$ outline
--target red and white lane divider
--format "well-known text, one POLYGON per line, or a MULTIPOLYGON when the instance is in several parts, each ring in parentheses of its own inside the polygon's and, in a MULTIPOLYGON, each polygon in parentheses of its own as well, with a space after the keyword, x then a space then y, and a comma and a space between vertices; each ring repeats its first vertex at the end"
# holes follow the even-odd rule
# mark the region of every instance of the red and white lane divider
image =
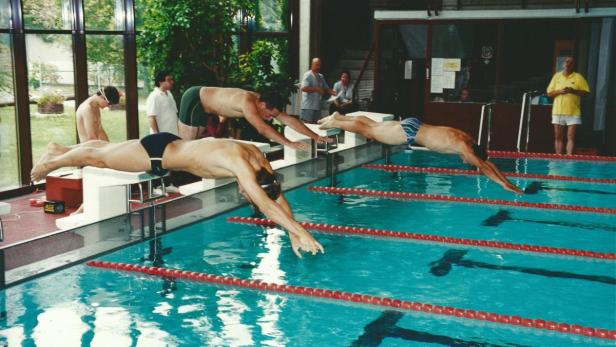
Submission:
POLYGON ((560 204, 542 203, 520 202, 505 200, 451 196, 445 195, 387 191, 374 190, 359 188, 343 188, 323 186, 312 186, 308 188, 311 191, 321 192, 329 194, 348 195, 372 196, 396 199, 425 200, 430 201, 438 201, 457 202, 481 204, 492 205, 499 205, 520 207, 541 209, 562 210, 578 212, 590 212, 604 214, 616 214, 616 208, 592 207, 560 204))
MULTIPOLYGON (((403 171, 410 172, 445 174, 460 175, 482 175, 478 170, 467 170, 438 167, 423 167, 400 165, 374 164, 365 164, 361 167, 372 169, 375 169, 393 172, 403 171)), ((503 174, 508 177, 529 178, 548 180, 556 180, 582 182, 595 183, 616 184, 616 179, 611 179, 591 178, 570 176, 552 175, 506 172, 505 172, 503 174)))
MULTIPOLYGON (((511 243, 507 242, 469 239, 417 233, 391 231, 387 230, 358 227, 333 225, 316 223, 298 222, 301 226, 307 229, 319 231, 345 234, 391 238, 432 242, 436 243, 462 245, 477 248, 504 249, 525 252, 530 252, 557 255, 599 259, 612 261, 616 260, 616 253, 608 253, 574 249, 511 243)), ((265 226, 277 226, 274 222, 268 219, 255 218, 249 217, 228 217, 227 221, 234 223, 238 223, 265 226)))
POLYGON ((492 322, 498 324, 523 327, 546 331, 553 331, 568 334, 572 334, 611 340, 616 340, 616 330, 612 330, 589 327, 573 324, 520 317, 488 312, 395 299, 326 289, 291 285, 283 285, 253 280, 173 269, 100 261, 91 261, 86 264, 92 267, 158 276, 165 278, 182 279, 212 284, 244 288, 261 291, 290 294, 308 297, 313 297, 345 302, 351 302, 386 308, 422 312, 445 316, 451 316, 471 320, 492 322))
POLYGON ((493 158, 523 158, 546 159, 574 160, 585 161, 612 162, 616 162, 616 157, 607 156, 589 155, 568 155, 549 153, 520 152, 506 151, 488 151, 488 155, 493 158))

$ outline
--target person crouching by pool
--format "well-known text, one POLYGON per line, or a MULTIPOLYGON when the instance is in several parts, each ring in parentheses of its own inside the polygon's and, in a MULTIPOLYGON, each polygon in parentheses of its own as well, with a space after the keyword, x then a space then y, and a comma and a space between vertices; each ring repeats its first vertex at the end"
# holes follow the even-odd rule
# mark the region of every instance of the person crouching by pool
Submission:
POLYGON ((478 168, 481 172, 506 190, 519 194, 524 193, 521 189, 511 183, 494 164, 487 160, 487 153, 485 148, 478 146, 470 136, 464 132, 450 127, 442 126, 434 126, 423 123, 415 118, 407 118, 401 121, 392 121, 376 122, 365 116, 343 116, 337 112, 332 115, 320 120, 320 129, 336 128, 360 134, 366 138, 370 138, 385 144, 394 145, 406 144, 411 145, 416 143, 436 152, 445 153, 459 154, 463 161, 478 168))
POLYGON ((334 139, 319 136, 308 128, 304 123, 282 111, 285 102, 278 96, 273 94, 260 94, 237 88, 228 88, 193 86, 186 90, 181 99, 179 117, 179 132, 182 139, 190 140, 202 137, 210 117, 240 118, 244 117, 260 134, 273 141, 292 148, 305 150, 309 148, 305 143, 300 141, 294 142, 287 139, 265 122, 274 118, 298 132, 309 137, 318 143, 330 142, 334 139))
POLYGON ((169 170, 182 170, 203 178, 236 177, 241 193, 266 216, 287 230, 293 251, 301 258, 301 251, 309 252, 314 255, 324 250, 320 243, 315 240, 311 234, 295 221, 290 206, 281 192, 280 186, 267 159, 255 146, 241 143, 232 140, 207 138, 189 141, 183 140, 172 134, 163 132, 149 135, 140 140, 133 140, 117 143, 111 143, 95 140, 68 147, 53 143, 48 145, 48 151, 31 170, 31 179, 35 181, 45 178, 48 173, 61 167, 82 166, 93 166, 131 172, 149 171, 153 174, 162 176, 169 170))

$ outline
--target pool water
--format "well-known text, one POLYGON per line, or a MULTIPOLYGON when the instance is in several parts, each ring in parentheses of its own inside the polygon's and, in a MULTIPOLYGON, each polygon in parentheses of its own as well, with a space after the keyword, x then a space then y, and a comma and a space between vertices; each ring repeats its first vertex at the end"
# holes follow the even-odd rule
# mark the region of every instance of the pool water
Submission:
MULTIPOLYGON (((179 280, 175 283, 142 275, 96 269, 81 265, 5 290, 1 301, 7 316, 1 323, 0 344, 31 346, 228 346, 614 346, 612 341, 425 314, 218 286, 179 280)), ((283 230, 228 223, 227 216, 252 216, 252 210, 247 207, 185 227, 161 238, 158 248, 171 248, 162 258, 165 267, 279 283, 345 291, 562 322, 616 330, 616 264, 612 262, 506 251, 456 247, 417 242, 313 232, 326 249, 325 255, 295 257, 283 230)), ((285 193, 292 206, 297 220, 460 237, 616 253, 616 215, 441 202, 379 199, 372 197, 327 195, 310 191, 304 186, 285 193)), ((515 196, 484 177, 389 172, 358 168, 337 175, 337 186, 508 200, 603 207, 616 207, 616 185, 545 180, 534 195, 515 196)), ((496 159, 495 163, 505 171, 601 178, 612 178, 616 164, 559 161, 496 159)), ((400 153, 392 157, 391 164, 466 168, 457 158, 425 152, 400 153)), ((148 244, 140 244, 100 258, 100 260, 152 265, 141 260, 148 254, 148 244)), ((537 179, 513 179, 523 188, 537 179)), ((327 185, 325 180, 310 185, 327 185)))

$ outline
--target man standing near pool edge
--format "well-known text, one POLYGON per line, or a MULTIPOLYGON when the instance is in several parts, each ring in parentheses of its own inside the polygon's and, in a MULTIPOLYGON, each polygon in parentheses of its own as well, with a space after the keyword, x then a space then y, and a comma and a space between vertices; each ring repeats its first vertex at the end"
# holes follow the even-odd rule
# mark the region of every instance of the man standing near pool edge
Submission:
POLYGON ((589 94, 590 90, 587 82, 582 75, 574 71, 575 58, 571 56, 566 56, 563 65, 563 70, 554 75, 547 89, 548 96, 554 98, 552 109, 552 124, 554 125, 555 149, 555 154, 563 154, 563 132, 565 127, 567 127, 567 135, 566 154, 573 154, 575 144, 575 140, 577 125, 581 125, 581 97, 589 94))

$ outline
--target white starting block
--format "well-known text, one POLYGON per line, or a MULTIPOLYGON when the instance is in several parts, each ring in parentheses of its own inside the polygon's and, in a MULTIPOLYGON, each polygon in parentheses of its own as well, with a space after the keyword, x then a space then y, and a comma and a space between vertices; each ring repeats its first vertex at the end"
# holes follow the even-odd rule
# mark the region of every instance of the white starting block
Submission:
POLYGON ((2 221, 2 216, 10 213, 11 211, 11 207, 10 203, 0 202, 0 242, 4 240, 4 231, 2 221))
MULTIPOLYGON (((179 192, 183 195, 192 195, 224 185, 235 181, 235 177, 229 177, 227 178, 219 178, 209 179, 205 178, 200 181, 184 185, 179 187, 179 192)), ((260 151, 264 153, 268 153, 271 149, 270 143, 265 143, 255 142, 240 140, 232 140, 234 141, 242 143, 256 146, 260 151)))
POLYGON ((304 134, 299 133, 287 125, 284 129, 284 136, 289 140, 293 142, 301 142, 305 143, 307 149, 295 149, 288 146, 284 146, 284 162, 288 164, 292 164, 302 162, 313 158, 312 143, 312 139, 304 134))
MULTIPOLYGON (((389 121, 394 119, 394 115, 392 114, 377 113, 371 112, 358 111, 346 114, 347 117, 352 116, 364 116, 371 119, 376 122, 380 122, 389 121)), ((359 134, 345 131, 344 142, 345 146, 343 147, 347 148, 365 144, 367 140, 365 137, 359 134)))
POLYGON ((127 172, 110 169, 87 166, 82 169, 83 185, 83 213, 73 215, 62 218, 56 219, 56 226, 61 229, 68 229, 124 214, 128 213, 130 209, 130 185, 139 183, 148 182, 155 180, 163 180, 160 176, 154 175, 144 172, 127 172))
MULTIPOLYGON (((340 133, 340 129, 335 128, 325 129, 319 129, 319 125, 317 124, 305 124, 309 129, 318 135, 322 137, 335 137, 336 141, 336 145, 338 143, 338 139, 337 137, 340 133)), ((313 148, 315 154, 317 149, 317 144, 314 140, 313 143, 313 148)), ((325 143, 325 151, 329 151, 329 143, 325 143)))

